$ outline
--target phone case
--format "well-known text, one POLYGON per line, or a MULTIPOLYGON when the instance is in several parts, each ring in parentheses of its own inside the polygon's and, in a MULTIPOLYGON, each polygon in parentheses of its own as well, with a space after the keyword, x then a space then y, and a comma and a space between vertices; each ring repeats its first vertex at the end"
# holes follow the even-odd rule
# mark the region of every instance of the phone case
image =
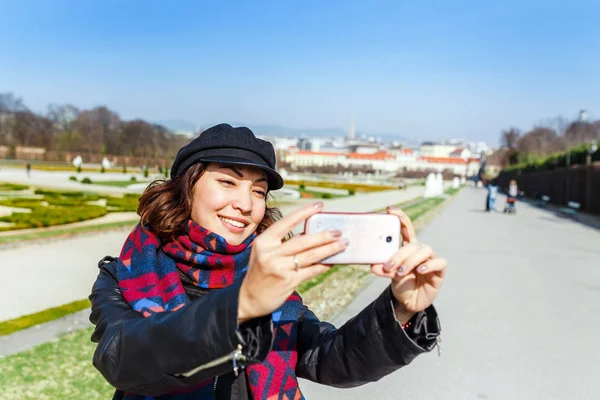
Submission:
POLYGON ((370 213, 331 213, 323 212, 311 216, 305 223, 304 233, 308 234, 328 230, 336 229, 342 231, 342 238, 348 238, 349 244, 345 251, 330 257, 322 261, 323 264, 374 264, 386 262, 400 248, 402 240, 400 229, 400 221, 398 217, 390 214, 370 213))

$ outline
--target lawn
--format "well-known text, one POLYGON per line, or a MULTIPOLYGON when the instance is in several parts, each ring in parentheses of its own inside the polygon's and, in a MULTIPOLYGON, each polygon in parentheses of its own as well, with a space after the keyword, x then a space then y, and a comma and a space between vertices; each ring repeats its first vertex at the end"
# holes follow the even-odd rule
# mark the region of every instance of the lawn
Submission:
POLYGON ((328 199, 347 197, 348 195, 324 192, 307 190, 305 189, 299 189, 300 194, 302 199, 303 198, 328 199))
POLYGON ((96 345, 90 341, 92 328, 87 328, 64 336, 52 342, 46 343, 21 353, 0 359, 0 382, 1 390, 0 397, 4 400, 20 400, 25 399, 48 400, 65 399, 82 400, 104 400, 112 398, 113 389, 95 369, 90 362, 96 345))
POLYGON ((96 185, 112 186, 117 187, 125 187, 138 183, 137 181, 125 180, 121 181, 93 181, 92 183, 96 185))
POLYGON ((9 216, 0 217, 0 222, 10 223, 14 225, 1 227, 0 231, 14 230, 45 227, 60 225, 83 221, 100 217, 110 212, 127 211, 137 211, 139 194, 126 194, 122 197, 107 196, 89 192, 79 191, 35 190, 32 197, 12 196, 13 193, 19 195, 22 191, 22 187, 16 187, 0 183, 0 188, 13 190, 2 191, 6 198, 0 201, 0 205, 32 210, 28 212, 14 212, 9 216), (99 200, 104 200, 106 205, 95 203, 99 200))

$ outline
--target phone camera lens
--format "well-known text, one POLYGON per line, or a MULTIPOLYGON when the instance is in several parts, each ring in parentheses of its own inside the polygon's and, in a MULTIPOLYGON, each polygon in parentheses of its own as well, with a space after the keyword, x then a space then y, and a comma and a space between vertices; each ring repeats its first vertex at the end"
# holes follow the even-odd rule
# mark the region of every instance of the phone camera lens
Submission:
POLYGON ((392 237, 391 236, 387 236, 386 238, 386 242, 389 243, 392 241, 392 237))

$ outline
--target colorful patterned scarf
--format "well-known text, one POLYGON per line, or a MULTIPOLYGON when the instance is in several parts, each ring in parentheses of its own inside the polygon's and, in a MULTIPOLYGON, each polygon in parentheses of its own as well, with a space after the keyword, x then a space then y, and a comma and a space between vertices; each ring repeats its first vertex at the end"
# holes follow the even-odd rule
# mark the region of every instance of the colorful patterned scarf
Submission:
MULTIPOLYGON (((231 245, 222 237, 189 220, 186 232, 174 241, 162 245, 156 235, 138 224, 130 234, 122 249, 117 269, 119 285, 125 299, 134 309, 147 317, 159 312, 176 311, 190 302, 179 276, 179 270, 188 277, 200 288, 213 289, 223 288, 243 278, 247 269, 254 234, 239 245, 231 245)), ((294 292, 285 303, 271 315, 274 325, 274 346, 263 363, 247 366, 246 372, 252 398, 256 400, 271 399, 303 399, 295 373, 297 358, 297 318, 302 305, 300 297, 294 292)), ((172 400, 181 398, 202 400, 215 398, 211 381, 191 389, 184 394, 180 392, 153 398, 126 393, 125 399, 167 399, 172 400)))

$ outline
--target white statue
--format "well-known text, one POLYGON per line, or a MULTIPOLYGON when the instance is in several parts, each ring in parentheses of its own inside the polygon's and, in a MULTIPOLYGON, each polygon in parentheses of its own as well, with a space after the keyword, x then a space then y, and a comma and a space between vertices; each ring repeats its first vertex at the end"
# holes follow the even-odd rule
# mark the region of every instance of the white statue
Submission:
POLYGON ((434 173, 429 173, 426 179, 425 186, 424 198, 428 198, 435 197, 437 196, 436 189, 437 184, 436 177, 434 173))
POLYGON ((112 167, 112 164, 105 156, 102 161, 102 166, 106 169, 108 169, 112 167))
POLYGON ((436 175, 436 195, 438 196, 442 196, 444 192, 444 187, 443 178, 442 174, 438 172, 436 175))
POLYGON ((83 163, 82 157, 79 155, 75 157, 72 162, 73 166, 77 168, 81 166, 83 163))
POLYGON ((461 183, 460 184, 460 179, 458 177, 454 177, 452 183, 452 187, 453 189, 457 189, 459 188, 461 183))

